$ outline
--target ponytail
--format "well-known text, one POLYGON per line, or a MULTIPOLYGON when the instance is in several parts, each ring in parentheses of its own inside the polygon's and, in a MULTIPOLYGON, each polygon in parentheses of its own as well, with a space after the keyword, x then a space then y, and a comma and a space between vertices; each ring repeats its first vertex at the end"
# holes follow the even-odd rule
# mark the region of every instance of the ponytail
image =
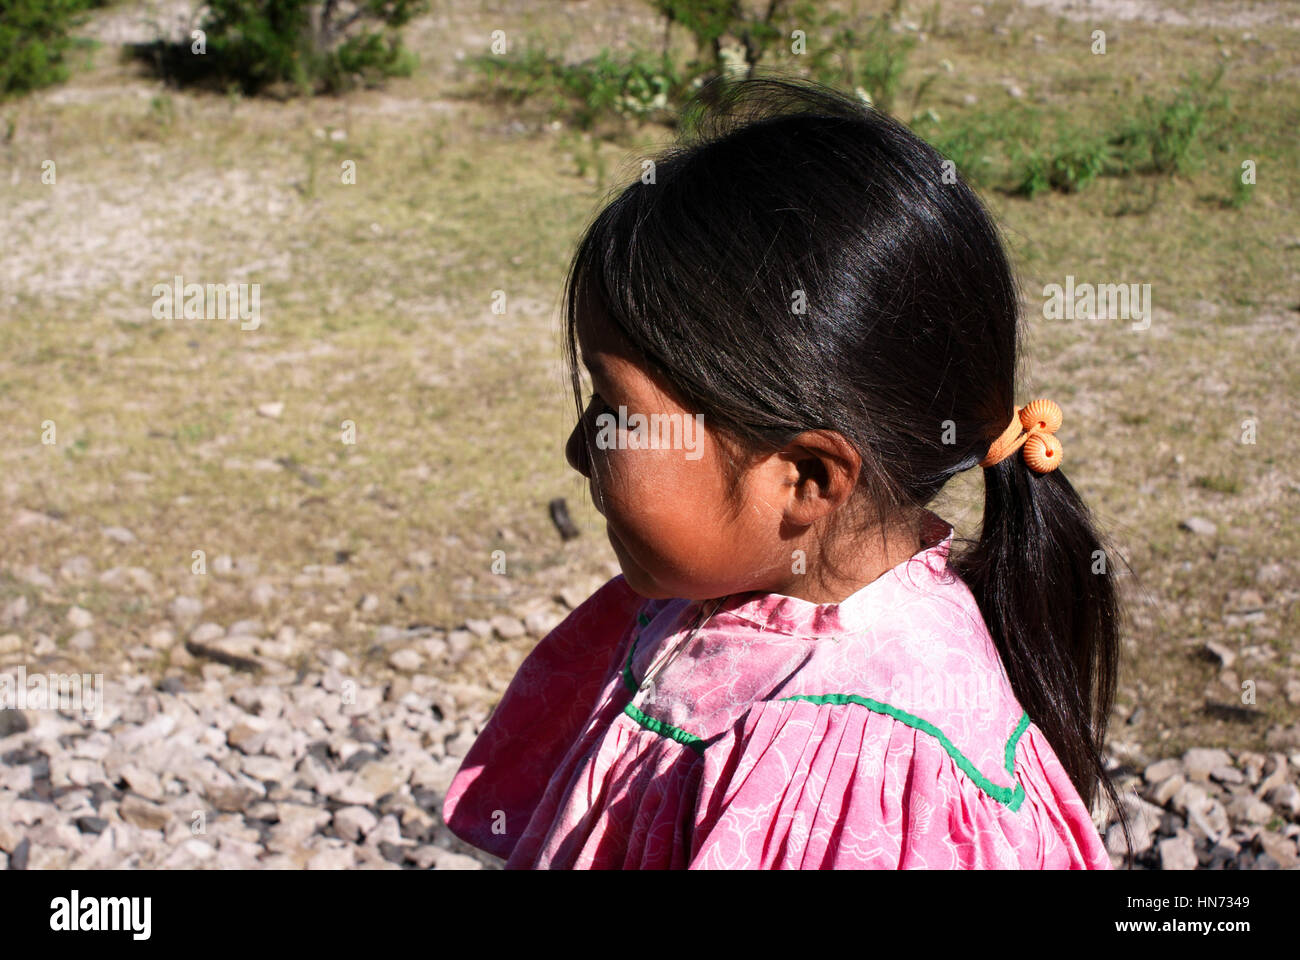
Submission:
POLYGON ((952 560, 953 567, 974 593, 1020 703, 1049 741, 1085 804, 1092 810, 1099 783, 1119 820, 1130 861, 1133 853, 1128 823, 1102 759, 1106 730, 1114 700, 1120 641, 1120 610, 1108 553, 1085 504, 1059 468, 1043 474, 1032 472, 1019 452, 984 470, 985 501, 980 539, 972 548, 952 560))

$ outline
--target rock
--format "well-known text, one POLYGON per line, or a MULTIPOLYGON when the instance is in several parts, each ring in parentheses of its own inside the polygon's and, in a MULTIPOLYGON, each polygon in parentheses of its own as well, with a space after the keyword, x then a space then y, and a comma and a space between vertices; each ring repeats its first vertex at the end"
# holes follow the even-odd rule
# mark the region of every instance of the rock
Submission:
POLYGON ((1185 785, 1186 781, 1182 773, 1178 773, 1157 784, 1151 792, 1151 799, 1162 807, 1168 805, 1172 797, 1185 785))
POLYGON ((414 672, 419 670, 423 663, 423 659, 419 651, 409 648, 393 651, 388 660, 389 665, 395 669, 405 672, 414 672))
POLYGON ((493 629, 499 636, 505 639, 514 639, 524 636, 526 632, 524 624, 514 617, 499 615, 493 617, 490 621, 493 629))
POLYGON ((1269 822, 1274 815, 1271 807, 1266 803, 1248 795, 1235 798, 1227 804, 1228 813, 1233 821, 1241 821, 1252 824, 1263 824, 1269 822))
POLYGON ((99 835, 107 828, 109 824, 107 820, 99 817, 91 816, 80 816, 74 821, 76 826, 82 833, 94 835, 99 835))
POLYGON ((1159 841, 1158 850, 1162 870, 1195 870, 1198 865, 1193 836, 1185 831, 1180 831, 1175 837, 1159 841))
POLYGON ((411 552, 407 555, 406 562, 418 570, 423 571, 430 569, 435 565, 435 559, 431 551, 423 549, 419 549, 411 552))
POLYGON ((227 733, 226 740, 230 746, 250 755, 259 752, 270 736, 271 726, 269 722, 259 717, 247 717, 242 721, 232 726, 227 733))
POLYGON ((1194 783, 1184 783, 1170 798, 1170 803, 1176 812, 1185 815, 1189 808, 1201 806, 1208 802, 1208 794, 1204 788, 1194 783))
POLYGON ((278 688, 264 685, 255 687, 242 687, 231 696, 231 700, 247 712, 269 719, 274 719, 280 716, 286 706, 284 696, 278 688))
POLYGON ((1212 844, 1228 834, 1231 825, 1228 814, 1223 804, 1215 799, 1198 806, 1189 807, 1186 814, 1189 830, 1197 840, 1205 841, 1212 844))
POLYGON ((484 865, 472 857, 435 847, 432 856, 434 868, 444 870, 482 870, 484 865))
POLYGON ((563 604, 571 610, 576 609, 591 595, 591 591, 571 586, 561 589, 558 597, 563 604))
POLYGON ((1214 768, 1209 772, 1212 779, 1225 784, 1240 784, 1244 783, 1246 779, 1245 774, 1235 767, 1231 766, 1219 766, 1214 768))
POLYGON ((453 657, 458 659, 466 655, 474 645, 475 635, 465 630, 452 630, 447 637, 447 644, 453 657))
POLYGON ((154 591, 154 581, 151 573, 146 569, 139 567, 113 567, 103 572, 99 578, 100 583, 112 589, 127 590, 135 590, 146 595, 154 591))
POLYGON ((208 660, 235 670, 257 673, 267 669, 268 664, 254 654, 256 639, 245 636, 225 636, 204 643, 191 639, 186 645, 186 650, 195 657, 208 660))
POLYGON ((356 851, 348 846, 333 848, 327 848, 311 856, 304 867, 308 870, 343 870, 352 869, 356 864, 356 851))
MULTIPOLYGON (((1105 845, 1108 852, 1113 855, 1125 855, 1127 851, 1123 829, 1120 824, 1117 822, 1110 825, 1105 834, 1105 845)), ((1133 846, 1133 852, 1136 856, 1146 851, 1152 846, 1153 838, 1151 834, 1142 829, 1132 829, 1133 825, 1131 824, 1131 830, 1133 846)))
POLYGON ((281 418, 284 410, 285 404, 277 401, 260 404, 257 408, 258 415, 270 419, 277 420, 281 418))
POLYGON ((1285 783, 1271 789, 1265 797, 1272 805, 1283 811, 1293 819, 1300 815, 1300 787, 1290 783, 1285 783))
POLYGON ((1232 593, 1228 607, 1231 611, 1238 614, 1246 614, 1258 612, 1264 610, 1264 601, 1262 595, 1257 590, 1243 590, 1232 593))
POLYGON ((1200 536, 1212 536, 1217 532, 1217 528, 1215 524, 1209 521, 1199 517, 1190 517, 1184 520, 1178 525, 1183 529, 1200 536))
POLYGON ((1225 669, 1231 668, 1236 659, 1236 654, 1225 645, 1214 641, 1207 641, 1204 648, 1206 653, 1211 659, 1215 660, 1225 669))
POLYGON ((528 614, 524 619, 524 627, 530 635, 543 640, 563 619, 563 615, 555 611, 539 611, 528 614))
POLYGON ((249 776, 261 781, 268 781, 280 783, 288 783, 294 772, 287 762, 278 758, 262 756, 245 756, 241 763, 242 772, 249 776))
POLYGON ((1178 759, 1170 758, 1149 764, 1144 771, 1144 778, 1148 784, 1158 784, 1180 773, 1182 766, 1178 759))
POLYGON ((202 645, 224 637, 227 631, 217 623, 205 622, 197 626, 191 631, 189 639, 193 643, 202 645))
POLYGON ((16 826, 4 817, 4 813, 0 810, 0 851, 12 854, 23 838, 16 826))
POLYGON ((335 811, 333 817, 334 827, 339 836, 354 843, 360 842, 376 827, 379 821, 377 817, 365 807, 357 806, 348 806, 335 811))
POLYGON ((1300 749, 1300 722, 1287 727, 1278 724, 1270 727, 1265 736, 1265 743, 1270 750, 1288 752, 1300 749))
POLYGON ((389 761, 381 761, 368 764, 360 771, 356 781, 356 785, 373 792, 377 798, 397 790, 409 778, 409 772, 404 772, 396 763, 389 761))
POLYGON ((123 820, 144 830, 162 830, 172 818, 166 809, 135 794, 128 794, 119 805, 119 813, 123 820))
POLYGON ((89 651, 94 649, 96 645, 96 641, 94 635, 88 630, 83 630, 76 631, 68 640, 68 646, 76 650, 83 651, 89 651))
POLYGON ((177 721, 175 717, 165 714, 160 714, 147 722, 117 736, 117 745, 126 752, 132 752, 152 744, 170 735, 176 727, 177 721))
POLYGON ((419 841, 432 837, 436 829, 437 825, 433 818, 420 807, 412 805, 403 808, 400 813, 402 835, 409 839, 419 841))
POLYGON ((1290 679, 1286 681, 1284 689, 1286 698, 1291 705, 1300 707, 1300 679, 1290 679))
POLYGON ((87 580, 92 576, 94 571, 91 560, 83 555, 75 555, 65 560, 60 567, 59 574, 63 579, 75 582, 87 580))
POLYGON ((167 614, 170 619, 179 624, 186 625, 194 621, 201 615, 203 607, 202 601, 195 597, 183 595, 178 595, 170 601, 167 607, 167 614))
POLYGON ((408 853, 407 858, 417 869, 426 870, 432 868, 439 853, 445 852, 440 847, 431 846, 422 846, 408 853))
POLYGON ((94 624, 94 617, 90 612, 78 606, 74 606, 68 609, 66 618, 68 623, 76 630, 85 630, 94 624))
POLYGON ((175 635, 170 629, 164 628, 158 628, 151 631, 148 637, 148 644, 152 649, 160 651, 170 650, 174 645, 176 641, 175 635))
POLYGON ((168 653, 168 665, 173 668, 184 669, 193 666, 198 660, 182 646, 178 646, 171 649, 168 653))
POLYGON ((1283 583, 1286 579, 1286 568, 1278 563, 1268 563, 1259 567, 1256 573, 1256 582, 1267 587, 1283 583))
POLYGON ((279 803, 275 806, 279 825, 305 837, 325 827, 332 819, 331 814, 326 810, 304 805, 288 803, 279 803))
POLYGON ((11 626, 18 624, 28 614, 29 604, 26 596, 20 595, 6 604, 0 614, 0 624, 11 626))
POLYGON ((249 594, 251 602, 262 609, 269 606, 278 598, 279 592, 274 585, 266 581, 260 581, 252 587, 249 594))
POLYGON ((131 791, 148 800, 157 802, 163 799, 164 793, 161 782, 156 774, 150 771, 140 769, 137 765, 131 764, 122 768, 119 775, 131 791))
POLYGON ((1263 852, 1267 854, 1275 860, 1282 869, 1291 869, 1296 867, 1298 862, 1296 842, 1277 833, 1265 830, 1260 833, 1256 839, 1263 852))
POLYGON ((1232 766, 1232 760, 1229 754, 1222 749, 1200 748, 1194 748, 1187 751, 1183 757, 1183 766, 1187 779, 1195 781, 1208 781, 1212 770, 1219 767, 1227 767, 1232 766))
POLYGON ((56 589, 55 583, 51 577, 39 568, 34 566, 15 567, 14 573, 17 577, 32 586, 52 592, 56 589))
POLYGON ((137 539, 132 532, 124 528, 116 526, 102 528, 102 532, 105 537, 123 545, 134 543, 137 539))
POLYGON ((469 619, 464 624, 465 629, 475 636, 484 639, 490 638, 493 632, 493 628, 491 622, 487 620, 469 619))

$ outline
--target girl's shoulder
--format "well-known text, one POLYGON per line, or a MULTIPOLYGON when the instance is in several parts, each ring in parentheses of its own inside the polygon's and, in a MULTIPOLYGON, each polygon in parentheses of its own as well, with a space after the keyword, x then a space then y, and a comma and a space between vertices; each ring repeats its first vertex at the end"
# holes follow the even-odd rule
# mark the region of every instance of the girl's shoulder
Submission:
POLYGON ((980 740, 959 742, 940 728, 872 700, 789 699, 756 703, 735 729, 706 752, 692 866, 699 868, 825 869, 830 868, 1110 868, 1109 857, 1089 813, 1044 735, 1025 715, 1003 734, 996 751, 983 752, 980 740))
POLYGON ((957 768, 994 797, 1008 799, 1016 792, 1010 764, 1019 740, 1032 720, 1020 704, 973 596, 963 583, 937 575, 924 585, 885 585, 877 599, 889 614, 867 629, 815 644, 805 665, 767 700, 776 703, 797 703, 841 709, 869 711, 909 728, 951 756, 957 768))
POLYGON ((696 853, 698 866, 857 867, 1109 867, 1109 860, 1088 812, 1048 741, 1018 701, 972 593, 946 565, 946 554, 927 552, 834 609, 768 598, 746 612, 753 621, 777 609, 783 615, 765 624, 807 644, 798 663, 771 692, 750 705, 706 753, 708 831, 696 853))

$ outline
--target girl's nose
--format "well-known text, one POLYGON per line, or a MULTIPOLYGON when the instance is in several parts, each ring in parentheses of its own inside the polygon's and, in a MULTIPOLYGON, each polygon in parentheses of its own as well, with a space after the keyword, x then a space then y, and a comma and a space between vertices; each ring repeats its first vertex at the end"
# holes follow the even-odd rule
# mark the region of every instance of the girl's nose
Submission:
POLYGON ((580 419, 575 426, 566 443, 565 452, 566 460, 571 467, 585 477, 590 479, 590 469, 584 433, 585 419, 580 419))

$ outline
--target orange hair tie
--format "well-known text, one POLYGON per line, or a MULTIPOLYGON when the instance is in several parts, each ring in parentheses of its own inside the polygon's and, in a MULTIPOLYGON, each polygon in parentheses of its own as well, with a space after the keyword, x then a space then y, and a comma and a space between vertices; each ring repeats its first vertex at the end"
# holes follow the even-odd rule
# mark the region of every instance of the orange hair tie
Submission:
POLYGON ((1023 407, 1016 407, 1012 420, 1004 432, 994 441, 980 466, 986 468, 997 464, 1023 446, 1023 455, 1028 466, 1037 473, 1043 474, 1056 469, 1061 463, 1063 452, 1061 444, 1054 434, 1061 426, 1063 419, 1062 411, 1056 403, 1047 399, 1038 399, 1023 407))

